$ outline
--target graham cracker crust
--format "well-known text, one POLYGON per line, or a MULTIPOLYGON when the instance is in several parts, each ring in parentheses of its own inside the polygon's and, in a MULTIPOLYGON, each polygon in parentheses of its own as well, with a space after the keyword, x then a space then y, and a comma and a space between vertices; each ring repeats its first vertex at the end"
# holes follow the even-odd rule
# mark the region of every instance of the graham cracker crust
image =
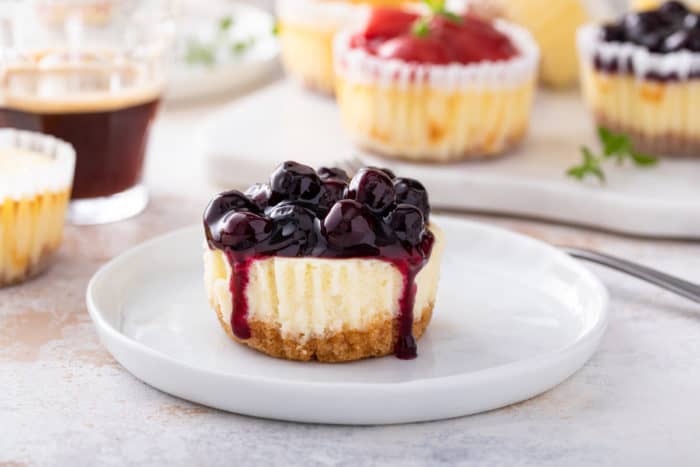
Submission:
MULTIPOLYGON (((251 338, 245 340, 239 339, 233 335, 230 324, 224 318, 220 307, 214 306, 221 325, 228 335, 237 342, 248 346, 273 357, 290 360, 303 361, 315 360, 330 363, 353 361, 366 358, 386 356, 394 353, 394 346, 397 336, 397 319, 377 321, 364 330, 345 330, 330 336, 322 338, 311 338, 303 342, 298 340, 282 337, 278 326, 269 323, 258 321, 250 321, 251 338)), ((433 303, 424 308, 420 319, 413 322, 413 335, 418 340, 424 333, 432 317, 433 303)))
POLYGON ((376 144, 366 140, 362 141, 356 140, 355 144, 365 151, 374 155, 384 158, 404 161, 416 164, 435 165, 449 165, 467 161, 485 161, 503 157, 515 152, 520 148, 527 132, 523 132, 506 139, 503 147, 497 151, 492 151, 482 148, 475 148, 464 151, 457 155, 452 155, 447 158, 436 157, 429 154, 419 157, 406 156, 400 152, 388 150, 385 148, 381 148, 376 144))
POLYGON ((665 134, 651 135, 646 134, 642 131, 630 129, 618 123, 614 123, 604 117, 596 116, 596 123, 616 133, 622 133, 630 137, 634 146, 635 150, 653 155, 677 157, 696 158, 700 158, 700 134, 696 137, 691 137, 670 132, 665 134))

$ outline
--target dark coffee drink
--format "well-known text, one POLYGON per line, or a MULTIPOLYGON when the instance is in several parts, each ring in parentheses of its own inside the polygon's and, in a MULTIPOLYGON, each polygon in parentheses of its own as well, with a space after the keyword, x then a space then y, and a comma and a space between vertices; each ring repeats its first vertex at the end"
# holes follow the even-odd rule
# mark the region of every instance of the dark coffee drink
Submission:
POLYGON ((64 62, 48 71, 19 68, 5 71, 3 87, 4 93, 0 102, 0 127, 12 127, 49 134, 71 143, 76 151, 76 169, 72 195, 73 199, 97 198, 117 194, 136 186, 140 181, 150 125, 157 111, 161 87, 145 80, 137 67, 106 65, 96 57, 80 57, 77 65, 64 62))

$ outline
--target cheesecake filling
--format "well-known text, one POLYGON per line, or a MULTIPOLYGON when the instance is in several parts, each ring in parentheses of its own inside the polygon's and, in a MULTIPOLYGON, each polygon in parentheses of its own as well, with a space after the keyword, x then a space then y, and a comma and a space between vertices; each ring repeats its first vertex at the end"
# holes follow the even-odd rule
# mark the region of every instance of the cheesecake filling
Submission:
MULTIPOLYGON (((407 326, 420 319, 424 310, 434 302, 437 290, 441 249, 440 234, 434 227, 436 242, 430 259, 411 282, 407 269, 384 259, 356 258, 345 259, 272 257, 255 259, 247 266, 247 279, 241 293, 245 295, 246 321, 260 321, 273 324, 279 328, 282 335, 302 342, 314 338, 323 338, 348 330, 363 330, 376 322, 397 319, 401 313, 407 326), (414 303, 408 313, 400 310, 409 306, 412 297, 414 303)), ((234 298, 240 285, 233 276, 234 268, 226 254, 221 250, 205 248, 204 256, 205 270, 205 281, 212 306, 220 309, 226 322, 235 323, 234 308, 241 306, 241 301, 234 298)), ((239 327, 237 337, 241 338, 241 331, 239 327)))

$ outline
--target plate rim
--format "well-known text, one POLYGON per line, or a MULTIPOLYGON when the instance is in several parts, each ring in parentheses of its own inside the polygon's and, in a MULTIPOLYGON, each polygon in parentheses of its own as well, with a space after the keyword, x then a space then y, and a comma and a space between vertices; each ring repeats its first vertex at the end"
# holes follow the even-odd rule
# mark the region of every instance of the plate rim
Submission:
MULTIPOLYGON (((235 383, 272 385, 280 388, 289 387, 319 390, 331 390, 341 387, 353 390, 364 390, 389 392, 413 390, 422 391, 457 385, 464 385, 475 379, 492 377, 504 372, 516 373, 526 367, 543 366, 547 360, 562 359, 568 354, 584 347, 592 341, 599 340, 606 330, 609 319, 609 292, 600 280, 588 269, 562 251, 547 243, 529 236, 488 224, 447 215, 434 215, 439 224, 452 222, 501 234, 547 249, 554 255, 567 262, 599 292, 601 303, 596 322, 582 335, 578 336, 561 348, 536 356, 466 373, 396 382, 340 382, 298 381, 266 376, 255 376, 244 374, 233 374, 213 369, 196 366, 184 362, 129 337, 113 326, 102 316, 95 296, 95 290, 103 276, 107 275, 114 266, 125 261, 169 237, 181 235, 186 232, 201 228, 198 224, 179 228, 146 240, 111 259, 100 267, 90 279, 86 292, 86 301, 89 314, 97 329, 100 339, 113 357, 122 364, 127 371, 131 372, 112 351, 111 346, 103 341, 103 333, 120 343, 130 350, 144 353, 148 356, 191 371, 200 372, 229 380, 235 383)), ((572 374, 581 369, 580 365, 572 374)))

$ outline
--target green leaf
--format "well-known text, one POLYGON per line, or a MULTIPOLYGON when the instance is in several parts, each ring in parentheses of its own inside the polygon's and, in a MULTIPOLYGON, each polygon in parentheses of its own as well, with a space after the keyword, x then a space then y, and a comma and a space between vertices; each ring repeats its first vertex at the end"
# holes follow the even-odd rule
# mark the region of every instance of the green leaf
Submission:
POLYGON ((233 24, 233 17, 230 15, 223 17, 219 20, 218 26, 220 31, 226 31, 230 29, 233 24))
POLYGON ((240 55, 254 45, 256 39, 252 36, 247 39, 233 43, 231 47, 231 51, 236 55, 240 55))
POLYGON ((568 169, 566 174, 578 180, 582 180, 588 176, 594 176, 601 182, 605 182, 605 176, 600 165, 601 158, 594 155, 588 147, 583 146, 581 149, 583 159, 580 165, 574 166, 568 169))
POLYGON ((445 10, 438 12, 449 20, 457 24, 461 24, 463 20, 462 17, 452 12, 445 10))
POLYGON ((185 61, 189 64, 200 64, 210 66, 216 62, 214 45, 202 43, 193 39, 187 43, 185 57, 185 61))
POLYGON ((581 181, 588 176, 595 176, 600 182, 604 183, 606 179, 601 164, 604 160, 614 159, 618 165, 623 164, 626 159, 630 159, 636 166, 650 166, 655 165, 658 161, 657 157, 639 152, 634 150, 631 138, 624 134, 613 132, 601 126, 598 130, 599 139, 603 150, 602 155, 597 156, 586 146, 581 147, 581 151, 583 156, 583 160, 581 164, 568 169, 566 174, 581 181))
POLYGON ((423 0, 426 5, 427 5, 431 12, 436 13, 440 13, 444 11, 445 11, 445 0, 423 0))
POLYGON ((430 28, 428 18, 424 17, 416 20, 412 26, 412 34, 419 38, 423 38, 427 37, 430 33, 430 28))
POLYGON ((615 156, 615 157, 620 164, 631 150, 632 146, 631 140, 626 135, 614 133, 603 127, 599 127, 598 132, 599 138, 603 147, 603 153, 605 157, 615 156))
POLYGON ((630 155, 632 159, 637 166, 652 166, 658 164, 658 158, 655 156, 641 153, 637 152, 632 152, 630 155))
POLYGON ((272 28, 272 35, 277 36, 279 35, 280 30, 280 26, 279 21, 275 21, 275 22, 272 28))
POLYGON ((566 173, 566 174, 579 180, 583 180, 585 176, 586 171, 585 167, 579 166, 576 166, 569 168, 566 173))

